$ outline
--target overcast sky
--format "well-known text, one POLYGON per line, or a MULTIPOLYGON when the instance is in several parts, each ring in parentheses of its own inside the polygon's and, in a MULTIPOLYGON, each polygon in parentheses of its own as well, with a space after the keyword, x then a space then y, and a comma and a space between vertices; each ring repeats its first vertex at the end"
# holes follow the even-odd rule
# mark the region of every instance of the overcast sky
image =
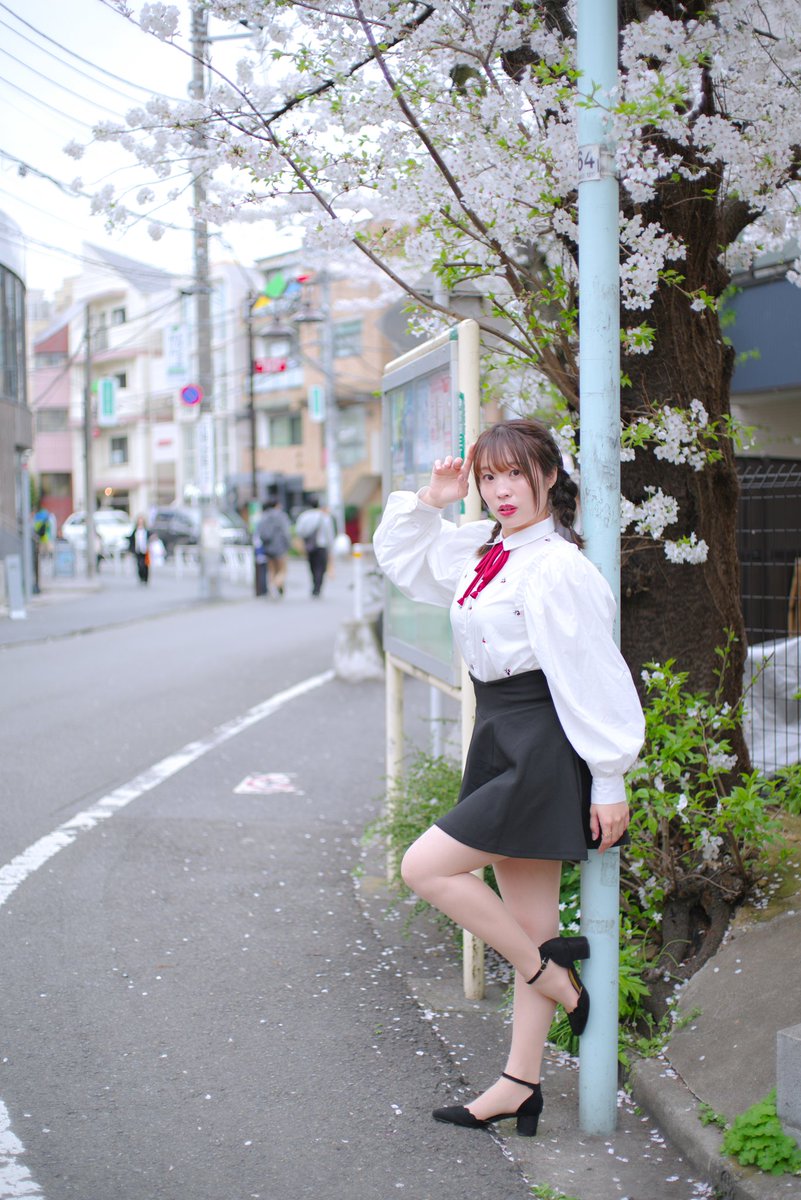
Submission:
MULTIPOLYGON (((67 142, 90 140, 92 123, 106 119, 122 119, 127 110, 146 99, 149 90, 180 98, 186 97, 192 62, 174 47, 145 34, 99 0, 0 0, 0 100, 3 116, 0 135, 0 208, 21 227, 25 240, 26 280, 29 288, 42 288, 50 296, 62 279, 79 271, 82 243, 88 241, 180 273, 191 272, 192 241, 186 200, 156 214, 186 229, 167 232, 157 244, 149 237, 144 224, 123 233, 106 234, 102 216, 91 216, 89 200, 66 195, 55 183, 37 176, 37 171, 67 185, 80 176, 88 193, 110 181, 120 188, 148 183, 146 172, 119 148, 107 145, 95 147, 79 162, 63 153, 67 142)), ((215 241, 212 245, 212 259, 237 258, 246 263, 276 247, 267 225, 238 229, 230 227, 221 232, 230 249, 215 241)), ((230 67, 240 43, 220 42, 213 46, 212 57, 221 67, 230 67)), ((217 23, 210 32, 223 34, 227 28, 217 23)), ((188 18, 182 20, 182 34, 188 33, 188 18)), ((189 0, 179 0, 179 7, 186 10, 189 0)), ((133 0, 138 13, 142 0, 133 0)))

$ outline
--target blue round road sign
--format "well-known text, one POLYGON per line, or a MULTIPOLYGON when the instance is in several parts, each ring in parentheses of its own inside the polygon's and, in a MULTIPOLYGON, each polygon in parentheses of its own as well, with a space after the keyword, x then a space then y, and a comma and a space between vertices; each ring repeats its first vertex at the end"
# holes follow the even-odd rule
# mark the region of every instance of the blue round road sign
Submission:
POLYGON ((184 403, 191 406, 198 404, 202 401, 203 395, 202 389, 196 385, 187 385, 181 389, 181 398, 184 403))

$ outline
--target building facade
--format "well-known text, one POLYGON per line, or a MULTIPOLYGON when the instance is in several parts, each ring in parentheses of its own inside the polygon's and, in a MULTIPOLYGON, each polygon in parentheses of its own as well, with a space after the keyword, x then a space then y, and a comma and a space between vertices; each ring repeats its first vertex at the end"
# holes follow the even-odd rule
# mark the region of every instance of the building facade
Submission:
POLYGON ((240 439, 240 469, 235 481, 238 505, 247 499, 279 495, 291 511, 302 506, 310 493, 318 495, 333 508, 339 522, 353 540, 368 540, 381 506, 381 381, 384 365, 398 354, 398 347, 388 336, 383 318, 395 302, 386 298, 383 279, 355 272, 347 260, 314 270, 303 250, 259 260, 260 288, 250 297, 247 318, 251 367, 242 404, 248 414, 240 439))
POLYGON ((181 322, 184 300, 180 280, 166 272, 94 246, 86 246, 86 266, 73 282, 74 302, 68 313, 68 336, 70 395, 69 427, 72 435, 73 495, 76 509, 110 507, 136 514, 157 503, 172 501, 180 474, 180 450, 175 425, 175 390, 166 374, 165 333, 171 320, 181 322), (91 456, 90 497, 86 495, 86 450, 91 456))
POLYGON ((786 274, 796 253, 761 258, 753 271, 734 277, 734 294, 727 306, 730 320, 726 330, 738 355, 732 386, 732 411, 739 421, 754 430, 753 443, 744 453, 748 457, 801 460, 801 288, 787 281, 786 274))
POLYGON ((34 428, 34 448, 30 466, 37 493, 36 503, 53 514, 58 529, 73 510, 73 438, 70 428, 69 323, 73 312, 66 308, 36 333, 32 333, 32 352, 29 368, 29 387, 34 428))
POLYGON ((15 223, 0 212, 0 559, 9 554, 23 554, 29 509, 28 460, 32 446, 33 434, 31 415, 27 405, 26 360, 25 289, 21 231, 15 223))
POLYGON ((175 504, 194 504, 201 491, 198 475, 198 432, 201 407, 213 424, 213 478, 218 501, 225 503, 226 485, 237 470, 237 423, 248 415, 240 410, 247 369, 247 344, 244 299, 254 283, 241 267, 225 263, 215 268, 211 295, 213 386, 200 405, 184 400, 197 380, 197 330, 193 281, 87 244, 83 271, 63 284, 54 316, 39 323, 29 369, 35 424, 34 476, 37 491, 60 525, 69 513, 86 505, 86 427, 89 431, 91 500, 94 507, 113 507, 135 514, 175 504))

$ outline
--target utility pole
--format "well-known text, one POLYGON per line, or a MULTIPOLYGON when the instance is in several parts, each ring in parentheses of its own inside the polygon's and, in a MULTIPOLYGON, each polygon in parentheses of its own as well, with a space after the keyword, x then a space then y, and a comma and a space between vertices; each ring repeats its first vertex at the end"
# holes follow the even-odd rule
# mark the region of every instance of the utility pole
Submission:
POLYGON ((328 507, 335 520, 338 535, 345 533, 344 505, 343 501, 341 471, 339 456, 339 412, 337 404, 336 387, 334 333, 330 275, 326 268, 321 276, 322 324, 321 366, 325 381, 326 400, 325 405, 325 440, 328 507))
POLYGON ((94 487, 92 465, 92 448, 93 436, 92 413, 92 394, 91 390, 92 380, 91 324, 90 304, 87 300, 85 308, 84 351, 83 441, 84 457, 85 492, 86 554, 86 575, 89 580, 93 579, 95 572, 94 487))
MULTIPOLYGON (((620 435, 619 248, 619 200, 611 116, 612 96, 617 85, 618 37, 616 0, 577 0, 578 90, 583 101, 578 108, 579 180, 579 365, 580 371, 582 515, 588 555, 607 580, 620 603, 620 435)), ((581 1130, 591 1134, 611 1134, 616 1127, 619 945, 619 849, 592 851, 581 869, 581 932, 590 937, 592 954, 583 971, 593 1006, 580 1051, 579 1114, 581 1130)))
MULTIPOLYGON (((194 285, 196 308, 196 346, 197 382, 202 394, 195 431, 196 482, 200 495, 200 594, 203 599, 218 599, 220 592, 220 557, 221 549, 220 528, 216 505, 216 453, 214 424, 212 331, 208 225, 203 213, 206 196, 203 170, 198 167, 193 180, 193 229, 194 285)), ((195 0, 191 9, 192 77, 190 91, 193 99, 202 100, 206 92, 205 57, 208 44, 208 12, 205 4, 195 0)), ((192 140, 200 153, 203 143, 203 135, 199 130, 192 140)))
POLYGON ((257 469, 256 407, 255 402, 255 342, 253 324, 254 315, 253 308, 257 298, 251 290, 246 297, 247 354, 248 358, 248 415, 250 439, 251 499, 254 503, 258 501, 257 469))

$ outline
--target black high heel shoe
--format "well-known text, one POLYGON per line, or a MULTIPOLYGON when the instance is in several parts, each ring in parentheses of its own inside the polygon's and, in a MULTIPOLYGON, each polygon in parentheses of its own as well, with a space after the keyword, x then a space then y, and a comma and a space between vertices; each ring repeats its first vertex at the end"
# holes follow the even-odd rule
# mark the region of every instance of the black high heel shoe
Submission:
POLYGON ((577 994, 577 1004, 573 1011, 566 1013, 571 1030, 575 1036, 581 1036, 586 1029, 590 1008, 590 997, 575 968, 575 960, 590 958, 590 949, 588 939, 582 936, 553 938, 543 943, 539 948, 541 959, 541 967, 527 983, 532 984, 540 977, 550 961, 567 969, 570 981, 577 994))
POLYGON ((539 1118, 543 1108, 543 1102, 540 1083, 533 1083, 516 1078, 506 1072, 502 1072, 503 1077, 532 1090, 532 1095, 522 1102, 515 1112, 497 1114, 485 1119, 476 1118, 466 1107, 461 1105, 439 1108, 433 1111, 434 1119, 472 1129, 486 1129, 490 1124, 504 1119, 517 1118, 517 1133, 521 1136, 536 1136, 539 1118))

